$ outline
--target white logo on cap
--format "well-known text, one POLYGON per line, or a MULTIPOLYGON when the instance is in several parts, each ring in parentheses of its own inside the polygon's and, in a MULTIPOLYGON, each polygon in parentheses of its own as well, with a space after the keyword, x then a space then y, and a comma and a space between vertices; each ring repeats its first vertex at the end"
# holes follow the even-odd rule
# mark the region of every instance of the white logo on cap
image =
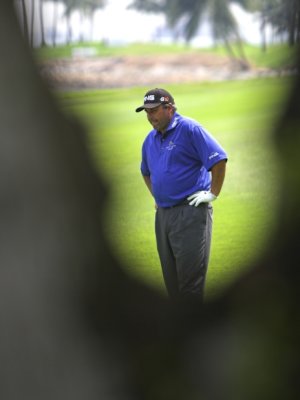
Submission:
POLYGON ((160 100, 162 102, 169 102, 169 97, 161 97, 160 100))
POLYGON ((154 101, 155 100, 155 96, 153 95, 154 94, 150 95, 144 97, 144 102, 147 101, 154 101))

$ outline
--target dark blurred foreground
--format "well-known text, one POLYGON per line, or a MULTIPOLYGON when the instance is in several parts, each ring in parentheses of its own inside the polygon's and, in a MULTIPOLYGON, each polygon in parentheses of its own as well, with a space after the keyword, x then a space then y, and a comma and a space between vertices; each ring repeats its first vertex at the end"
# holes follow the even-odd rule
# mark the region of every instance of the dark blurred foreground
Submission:
POLYGON ((299 361, 299 298, 300 160, 298 154, 300 146, 300 82, 298 76, 282 119, 273 136, 282 162, 282 199, 277 228, 270 246, 248 275, 243 277, 220 298, 202 307, 197 304, 180 304, 175 308, 156 293, 125 275, 119 262, 115 260, 102 231, 101 217, 106 205, 105 200, 107 189, 99 179, 89 157, 82 128, 67 120, 58 109, 38 75, 20 33, 11 5, 7 2, 0 2, 0 112, 1 116, 0 153, 0 199, 1 203, 0 244, 0 356, 0 398, 4 400, 20 399, 59 400, 100 400, 134 399, 165 400, 215 400, 294 399, 298 383, 299 361))

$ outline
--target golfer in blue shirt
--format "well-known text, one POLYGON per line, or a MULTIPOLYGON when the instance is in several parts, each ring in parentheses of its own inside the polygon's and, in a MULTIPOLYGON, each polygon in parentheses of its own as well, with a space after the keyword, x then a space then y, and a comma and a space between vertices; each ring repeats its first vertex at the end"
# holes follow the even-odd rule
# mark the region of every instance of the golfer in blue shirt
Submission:
POLYGON ((203 301, 205 280, 209 258, 212 229, 212 202, 216 200, 220 193, 224 181, 227 156, 224 150, 220 145, 199 123, 194 120, 180 115, 177 111, 173 97, 167 90, 156 88, 145 93, 143 105, 137 108, 136 112, 145 111, 149 122, 153 128, 146 137, 142 147, 142 154, 141 171, 146 184, 154 198, 156 207, 155 229, 158 252, 167 291, 171 299, 190 298, 203 301))

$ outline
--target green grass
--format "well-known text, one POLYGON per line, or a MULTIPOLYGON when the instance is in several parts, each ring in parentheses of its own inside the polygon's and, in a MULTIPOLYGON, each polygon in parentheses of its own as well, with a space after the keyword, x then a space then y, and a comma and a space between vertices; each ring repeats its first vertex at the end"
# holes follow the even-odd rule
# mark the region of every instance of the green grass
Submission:
POLYGON ((297 52, 299 51, 299 47, 295 46, 292 47, 286 44, 273 44, 275 45, 268 46, 265 52, 260 48, 253 46, 246 45, 245 52, 247 56, 255 66, 260 67, 266 67, 274 69, 289 68, 295 66, 296 62, 297 52))
MULTIPOLYGON (((276 225, 275 213, 278 199, 277 186, 278 167, 276 154, 272 142, 272 130, 282 110, 283 103, 292 82, 291 78, 268 78, 243 81, 232 81, 213 83, 178 85, 167 86, 174 96, 180 113, 198 119, 227 150, 229 158, 227 174, 222 193, 214 205, 214 227, 210 262, 207 280, 207 297, 217 296, 257 259, 267 244, 276 225)), ((143 181, 139 170, 141 145, 150 127, 143 113, 137 114, 133 110, 140 104, 147 88, 137 88, 62 93, 57 95, 65 112, 77 116, 87 128, 91 153, 101 176, 111 186, 105 222, 105 228, 113 250, 122 261, 127 271, 153 287, 164 292, 159 262, 156 250, 154 231, 154 203, 143 181)))

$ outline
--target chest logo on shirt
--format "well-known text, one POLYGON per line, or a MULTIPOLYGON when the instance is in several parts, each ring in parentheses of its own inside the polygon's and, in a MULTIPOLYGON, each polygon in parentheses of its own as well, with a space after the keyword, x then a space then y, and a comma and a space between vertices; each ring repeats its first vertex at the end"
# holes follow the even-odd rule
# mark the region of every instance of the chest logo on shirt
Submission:
POLYGON ((174 149, 176 146, 177 145, 173 143, 175 142, 170 141, 168 145, 167 144, 166 149, 170 151, 174 149))

